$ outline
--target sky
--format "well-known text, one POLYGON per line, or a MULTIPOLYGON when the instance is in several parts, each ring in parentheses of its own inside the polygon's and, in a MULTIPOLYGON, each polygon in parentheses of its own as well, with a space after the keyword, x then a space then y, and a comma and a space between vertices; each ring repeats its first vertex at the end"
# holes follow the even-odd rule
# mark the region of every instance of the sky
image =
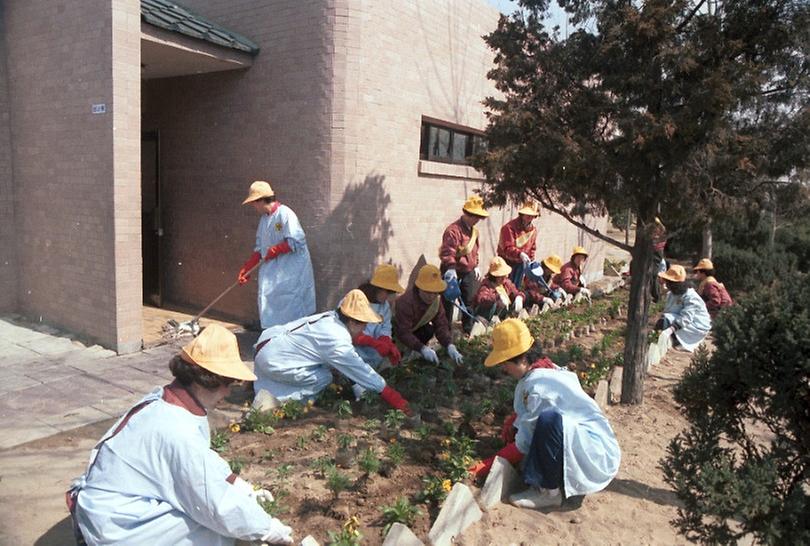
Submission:
MULTIPOLYGON (((557 6, 556 2, 551 2, 551 9, 552 17, 548 26, 551 27, 559 24, 561 36, 565 37, 566 25, 565 26, 566 20, 565 13, 557 6)), ((494 6, 503 13, 513 13, 518 7, 516 0, 488 0, 489 3, 494 6)))

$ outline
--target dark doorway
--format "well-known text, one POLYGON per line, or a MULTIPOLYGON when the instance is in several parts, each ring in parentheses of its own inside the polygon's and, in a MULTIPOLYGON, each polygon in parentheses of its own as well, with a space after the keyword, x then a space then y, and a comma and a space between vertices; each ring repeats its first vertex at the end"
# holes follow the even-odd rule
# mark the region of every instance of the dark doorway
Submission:
POLYGON ((161 220, 159 148, 159 131, 149 131, 142 134, 141 152, 142 184, 141 192, 142 200, 142 259, 143 281, 143 300, 145 304, 162 307, 162 277, 160 269, 160 241, 163 234, 161 220))

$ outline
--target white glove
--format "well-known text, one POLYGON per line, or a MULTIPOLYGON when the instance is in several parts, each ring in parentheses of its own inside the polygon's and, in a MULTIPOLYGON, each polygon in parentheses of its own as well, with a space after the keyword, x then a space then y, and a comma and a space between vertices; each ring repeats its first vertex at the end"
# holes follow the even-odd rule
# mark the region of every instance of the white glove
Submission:
POLYGON ((455 269, 448 269, 444 274, 444 278, 445 282, 448 282, 453 279, 457 279, 458 278, 457 273, 455 269))
POLYGON ((531 260, 528 255, 524 252, 521 252, 519 256, 520 256, 520 258, 524 264, 528 264, 532 261, 531 260))
POLYGON ((273 494, 267 489, 261 489, 254 492, 254 498, 258 501, 269 502, 273 502, 274 498, 273 494))
POLYGON ((435 364, 439 364, 439 359, 437 354, 434 350, 429 347, 425 345, 419 351, 422 357, 427 361, 435 364))
POLYGON ((548 297, 543 297, 542 299, 542 303, 543 305, 554 306, 555 304, 554 300, 548 297))
POLYGON ((262 542, 273 544, 293 544, 292 531, 293 531, 291 527, 285 525, 273 517, 272 522, 271 530, 262 537, 262 542))
POLYGON ((514 311, 518 313, 523 309, 524 302, 523 300, 523 296, 518 295, 515 299, 514 302, 514 311))
POLYGON ((676 330, 676 328, 672 326, 670 326, 661 332, 661 336, 664 336, 668 337, 672 336, 676 330))
POLYGON ((447 345, 447 350, 448 354, 453 361, 457 364, 463 364, 463 357, 457 349, 454 344, 447 345))
POLYGON ((474 273, 476 280, 476 281, 480 281, 482 279, 482 275, 479 267, 475 267, 474 269, 474 273))
POLYGON ((367 390, 358 384, 354 384, 352 387, 352 390, 354 394, 356 402, 357 400, 358 402, 366 391, 367 390))
POLYGON ((584 288, 580 288, 579 294, 582 294, 582 298, 583 297, 590 300, 591 298, 591 291, 587 288, 582 287, 584 288))

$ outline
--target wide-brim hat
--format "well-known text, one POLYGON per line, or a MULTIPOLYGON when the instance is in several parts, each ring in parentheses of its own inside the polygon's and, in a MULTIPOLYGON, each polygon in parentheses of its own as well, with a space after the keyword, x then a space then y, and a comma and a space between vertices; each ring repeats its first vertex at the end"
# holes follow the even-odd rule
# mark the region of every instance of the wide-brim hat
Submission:
POLYGON ((380 264, 375 270, 370 281, 373 286, 398 293, 402 293, 406 290, 399 284, 398 273, 395 267, 390 264, 380 264))
POLYGON ((484 205, 483 199, 478 195, 471 195, 465 202, 463 206, 463 211, 468 213, 474 215, 482 217, 488 217, 490 213, 485 210, 484 205))
POLYGON ((714 268, 713 264, 711 260, 707 258, 703 258, 695 265, 693 269, 697 271, 713 270, 714 268))
POLYGON ((510 274, 512 270, 512 267, 508 265, 502 257, 497 256, 491 261, 488 273, 492 276, 497 277, 504 277, 510 274))
POLYGON ((343 314, 355 320, 365 323, 379 323, 383 321, 382 317, 373 310, 366 295, 360 289, 353 289, 347 293, 341 302, 339 308, 343 314))
POLYGON ((217 324, 212 324, 203 329, 201 333, 188 344, 181 349, 180 355, 182 359, 191 364, 195 364, 208 371, 220 376, 239 380, 254 381, 258 378, 241 360, 236 336, 225 328, 217 324))
POLYGON ((555 274, 559 274, 563 265, 562 258, 556 255, 550 255, 543 259, 541 263, 547 267, 551 271, 555 274))
POLYGON ((447 285, 442 278, 439 268, 430 264, 426 264, 420 268, 414 285, 421 290, 433 293, 441 293, 445 291, 447 285))
POLYGON ((539 205, 536 203, 531 201, 527 201, 518 209, 517 213, 530 216, 539 216, 540 212, 539 205))
POLYGON ((581 246, 575 246, 573 249, 572 253, 572 257, 578 255, 582 255, 586 257, 590 256, 589 255, 589 254, 585 248, 581 246))
POLYGON ((665 272, 659 273, 658 277, 674 282, 684 282, 686 279, 686 272, 683 266, 675 264, 669 267, 669 269, 665 272))
POLYGON ((256 181, 251 184, 247 198, 242 203, 243 205, 266 197, 273 197, 275 194, 269 183, 264 181, 256 181))
POLYGON ((535 341, 526 325, 522 320, 512 318, 504 321, 494 327, 492 334, 492 343, 493 349, 486 358, 484 363, 486 367, 490 367, 500 364, 526 352, 532 347, 535 341))

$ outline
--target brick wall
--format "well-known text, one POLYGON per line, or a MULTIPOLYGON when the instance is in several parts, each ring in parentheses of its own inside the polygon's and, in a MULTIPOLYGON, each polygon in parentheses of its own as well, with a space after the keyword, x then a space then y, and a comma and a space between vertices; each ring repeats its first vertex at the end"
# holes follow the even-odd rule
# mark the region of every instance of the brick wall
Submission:
POLYGON ((138 99, 116 79, 127 73, 139 75, 139 63, 130 37, 126 54, 112 44, 137 23, 138 0, 87 0, 76 2, 45 0, 12 0, 4 3, 14 177, 19 268, 18 306, 26 315, 64 328, 124 352, 140 346, 140 316, 133 325, 121 322, 134 320, 131 302, 118 309, 117 283, 124 283, 132 262, 132 249, 123 248, 135 242, 121 237, 133 209, 122 202, 133 197, 123 189, 138 173, 125 174, 124 170, 132 168, 132 134, 139 132, 132 122, 132 109, 138 109, 138 99), (106 104, 107 114, 91 114, 92 104, 106 104), (119 222, 117 213, 127 218, 119 222))
POLYGON ((0 2, 0 312, 16 310, 17 304, 17 286, 16 231, 14 222, 13 181, 13 172, 11 160, 10 118, 8 98, 8 82, 6 66, 6 32, 4 12, 4 5, 0 2))

